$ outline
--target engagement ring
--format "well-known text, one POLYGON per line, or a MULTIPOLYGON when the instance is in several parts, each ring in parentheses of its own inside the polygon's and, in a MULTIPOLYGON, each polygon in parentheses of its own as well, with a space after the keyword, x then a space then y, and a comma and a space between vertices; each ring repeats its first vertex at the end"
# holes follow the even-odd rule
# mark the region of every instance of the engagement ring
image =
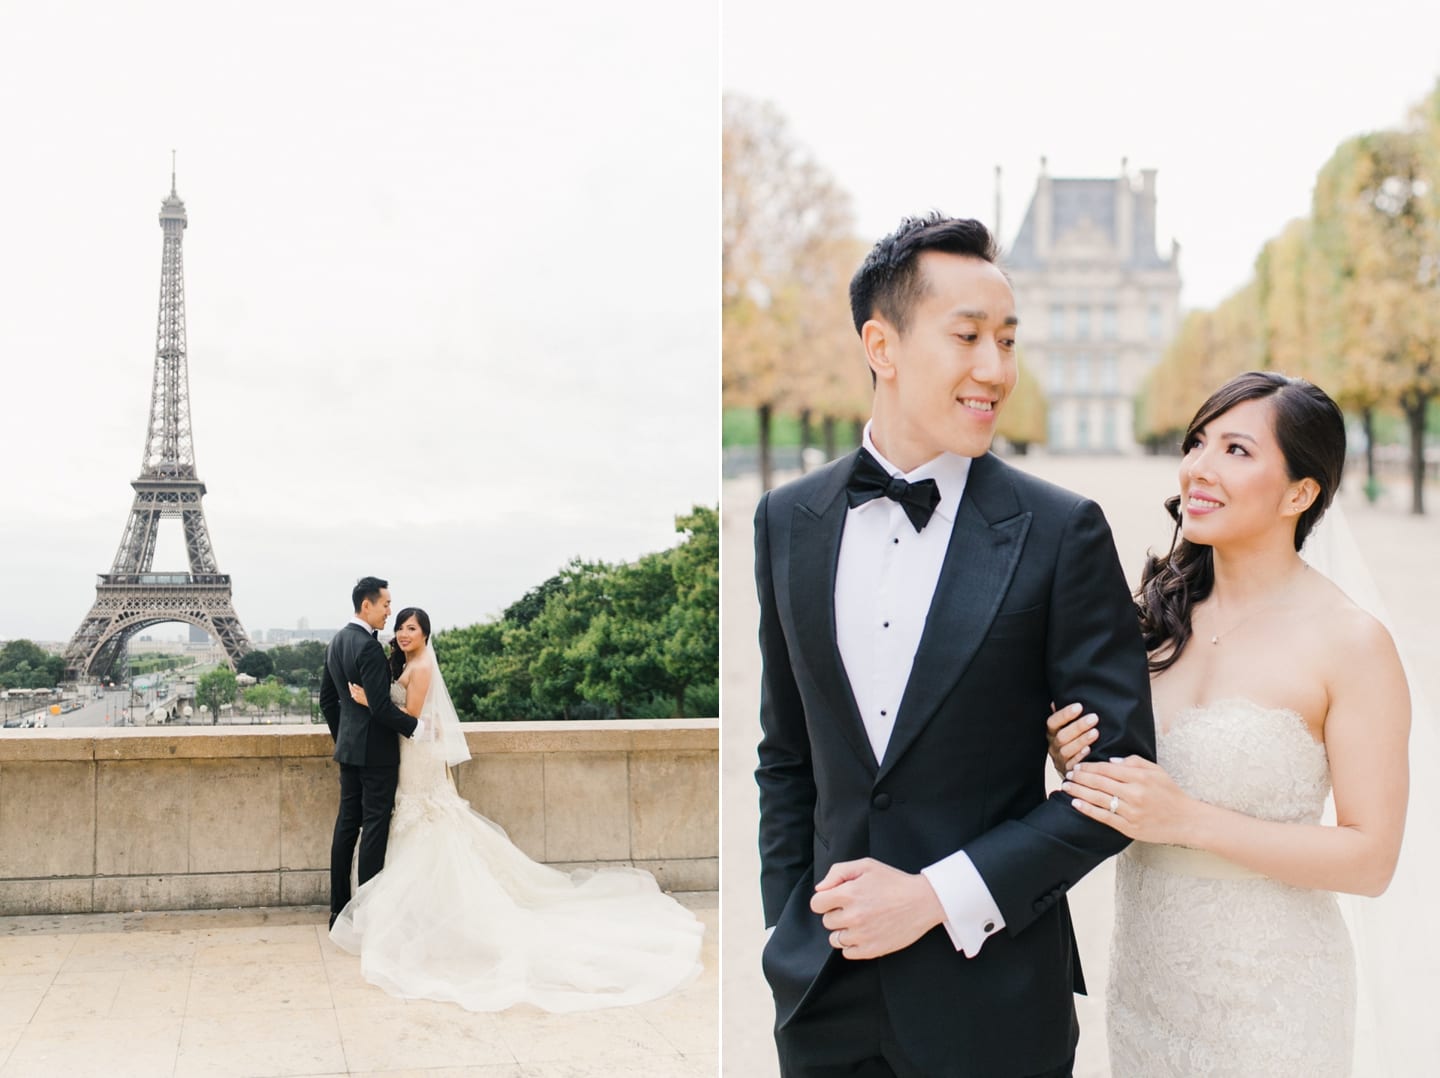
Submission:
POLYGON ((1109 804, 1109 811, 1113 814, 1118 814, 1118 810, 1120 803, 1119 795, 1112 795, 1109 804))

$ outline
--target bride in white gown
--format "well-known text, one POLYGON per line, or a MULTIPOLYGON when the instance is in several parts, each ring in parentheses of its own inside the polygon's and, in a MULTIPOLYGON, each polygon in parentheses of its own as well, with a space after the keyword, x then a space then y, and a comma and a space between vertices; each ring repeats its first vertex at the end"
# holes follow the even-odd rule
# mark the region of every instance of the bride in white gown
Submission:
POLYGON ((1076 809, 1137 840, 1118 860, 1107 1019, 1113 1078, 1205 1076, 1350 1076, 1355 1025, 1355 964, 1334 891, 1375 896, 1385 890, 1397 863, 1407 803, 1410 699, 1396 648, 1383 625, 1301 558, 1299 551, 1337 489, 1346 451, 1343 418, 1331 399, 1311 384, 1270 372, 1250 372, 1227 383, 1202 405, 1185 437, 1179 497, 1170 502, 1180 536, 1166 557, 1149 559, 1136 600, 1151 662, 1158 760, 1088 761, 1095 721, 1076 703, 1051 716, 1052 750, 1076 809), (1335 822, 1321 823, 1333 784, 1335 822))
MULTIPOLYGON (((331 938, 342 948, 360 956, 362 976, 394 996, 455 1002, 472 1011, 495 1011, 523 1002, 557 1013, 632 1004, 661 997, 696 977, 703 925, 688 910, 659 890, 651 874, 627 867, 565 873, 532 861, 510 842, 500 827, 477 813, 458 795, 448 768, 470 757, 430 641, 430 620, 423 610, 408 608, 396 617, 392 696, 397 704, 426 723, 425 738, 403 740, 396 799, 384 869, 356 891, 331 928, 331 938)), ((352 696, 365 705, 364 690, 352 685, 352 696)))

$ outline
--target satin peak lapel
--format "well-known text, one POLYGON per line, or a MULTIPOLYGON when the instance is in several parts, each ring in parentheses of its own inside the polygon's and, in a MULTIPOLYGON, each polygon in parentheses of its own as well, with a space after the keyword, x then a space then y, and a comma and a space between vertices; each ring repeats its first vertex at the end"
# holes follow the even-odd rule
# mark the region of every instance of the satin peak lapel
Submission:
POLYGON ((907 750, 957 684, 983 642, 1014 576, 1033 514, 1021 511, 1003 464, 989 454, 973 462, 909 678, 877 779, 882 777, 907 750))
POLYGON ((844 491, 850 468, 836 468, 831 479, 810 499, 794 506, 789 555, 789 590, 793 619, 799 631, 800 652, 804 665, 823 696, 825 714, 817 719, 832 722, 872 773, 878 765, 863 726, 838 649, 834 603, 836 576, 841 538, 848 509, 844 491))

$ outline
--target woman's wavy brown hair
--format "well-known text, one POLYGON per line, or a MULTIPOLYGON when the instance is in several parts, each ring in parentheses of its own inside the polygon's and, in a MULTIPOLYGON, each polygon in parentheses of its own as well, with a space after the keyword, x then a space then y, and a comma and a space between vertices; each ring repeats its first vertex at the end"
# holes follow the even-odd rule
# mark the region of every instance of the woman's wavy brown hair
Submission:
MULTIPOLYGON (((1340 483, 1345 458, 1346 438, 1343 415, 1333 400, 1321 389, 1307 381, 1270 371, 1251 371, 1229 380, 1207 399, 1189 423, 1181 448, 1188 453, 1199 433, 1215 419, 1247 400, 1270 399, 1273 410, 1273 425, 1291 482, 1312 478, 1320 487, 1317 498, 1297 519, 1294 542, 1297 552, 1329 506, 1340 483)), ((1166 499, 1165 506, 1176 523, 1170 550, 1163 558, 1152 554, 1147 560, 1135 598, 1152 675, 1174 665, 1192 636, 1191 617, 1194 606, 1209 597, 1214 583, 1213 554, 1211 546, 1192 543, 1180 536, 1180 495, 1166 499)))

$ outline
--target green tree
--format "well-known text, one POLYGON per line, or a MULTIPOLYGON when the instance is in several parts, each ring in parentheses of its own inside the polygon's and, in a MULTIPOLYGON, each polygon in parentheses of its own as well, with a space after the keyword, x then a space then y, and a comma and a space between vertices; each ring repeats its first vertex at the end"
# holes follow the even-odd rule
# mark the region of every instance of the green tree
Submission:
POLYGON ((562 573, 566 585, 549 598, 540 614, 526 628, 505 635, 506 650, 517 657, 527 657, 532 699, 552 715, 558 713, 567 719, 574 717, 574 707, 581 701, 580 682, 585 678, 584 657, 576 651, 577 644, 589 629, 595 619, 604 617, 610 608, 609 579, 612 567, 601 561, 589 562, 576 558, 571 561, 562 573))
POLYGON ((198 703, 204 705, 210 710, 213 722, 218 722, 218 717, 221 706, 235 701, 237 693, 236 675, 229 669, 222 666, 201 676, 196 685, 196 698, 198 703))
POLYGON ((566 650, 566 657, 581 673, 575 687, 584 699, 613 707, 615 719, 624 718, 633 706, 658 693, 670 693, 683 703, 684 684, 668 676, 662 658, 666 644, 662 624, 674 604, 675 581, 668 552, 648 555, 632 563, 613 567, 601 579, 604 600, 589 619, 583 632, 566 650))
POLYGON ((686 708, 713 715, 718 705, 718 510, 697 506, 675 522, 684 539, 678 546, 620 565, 574 558, 558 573, 526 593, 494 621, 435 634, 436 655, 461 718, 502 720, 686 714, 686 708))
POLYGON ((64 662, 62 657, 51 654, 28 639, 15 639, 0 649, 0 688, 50 688, 60 683, 64 674, 64 662))
POLYGON ((273 712, 284 713, 294 709, 295 701, 294 690, 280 681, 272 679, 243 690, 241 697, 245 704, 263 712, 273 712))
POLYGON ((263 681, 274 673, 274 661, 265 651, 253 650, 242 657, 238 663, 236 669, 237 674, 246 674, 255 678, 259 681, 263 681))
POLYGON ((271 660, 274 674, 290 684, 298 686, 309 686, 313 681, 318 682, 323 670, 326 646, 318 641, 303 641, 295 645, 285 645, 271 649, 265 653, 271 660))
POLYGON ((694 687, 718 687, 719 617, 719 515, 716 507, 695 506, 691 513, 676 518, 676 529, 686 535, 685 541, 670 553, 669 559, 674 585, 674 599, 661 622, 660 663, 667 679, 667 688, 674 695, 675 716, 687 715, 686 697, 694 687))

